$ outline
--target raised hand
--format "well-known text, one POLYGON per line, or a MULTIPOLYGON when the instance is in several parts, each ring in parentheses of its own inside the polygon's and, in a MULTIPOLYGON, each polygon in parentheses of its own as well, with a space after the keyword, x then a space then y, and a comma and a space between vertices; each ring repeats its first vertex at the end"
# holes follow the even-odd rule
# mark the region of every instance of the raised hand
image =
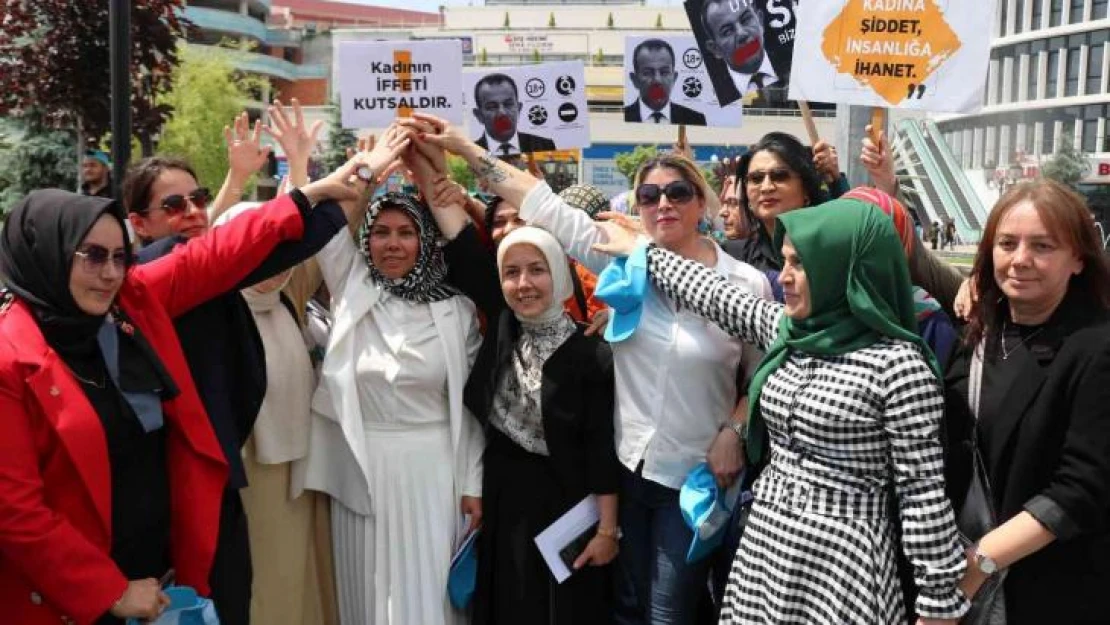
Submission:
POLYGON ((814 165, 817 171, 827 183, 831 184, 836 182, 840 175, 838 160, 836 149, 833 145, 824 141, 819 141, 813 146, 814 160, 814 165))
POLYGON ((607 242, 593 244, 593 250, 613 256, 628 256, 636 247, 638 243, 638 233, 634 230, 625 227, 614 221, 600 221, 593 224, 607 236, 607 242))
POLYGON ((884 132, 880 131, 876 136, 871 125, 867 125, 866 130, 867 135, 863 140, 860 161, 867 170, 874 186, 892 196, 896 196, 898 189, 897 179, 890 147, 884 132))
POLYGON ((421 142, 425 141, 444 150, 461 156, 469 148, 476 147, 472 140, 464 134, 462 130, 454 126, 446 120, 433 115, 420 112, 414 112, 412 117, 398 120, 401 125, 411 129, 417 133, 417 137, 421 142))
POLYGON ((262 125, 260 120, 255 122, 252 132, 247 113, 243 112, 236 118, 231 126, 224 126, 224 135, 228 148, 228 157, 230 173, 236 180, 245 180, 260 170, 267 161, 271 148, 261 146, 262 125))
POLYGON ((291 100, 292 108, 292 120, 280 100, 276 100, 268 109, 272 125, 263 126, 263 130, 281 145, 290 166, 290 177, 294 185, 307 183, 307 170, 310 157, 317 143, 317 138, 324 121, 318 120, 310 126, 306 126, 301 106, 297 98, 291 100))

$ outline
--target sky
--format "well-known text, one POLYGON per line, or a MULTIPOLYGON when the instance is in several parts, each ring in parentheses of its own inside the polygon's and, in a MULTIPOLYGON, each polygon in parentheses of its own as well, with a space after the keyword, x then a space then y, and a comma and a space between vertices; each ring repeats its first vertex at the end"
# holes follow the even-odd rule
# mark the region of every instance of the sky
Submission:
MULTIPOLYGON (((483 0, 476 0, 472 2, 465 0, 340 0, 362 5, 375 6, 384 6, 433 12, 437 11, 440 5, 453 6, 459 5, 464 6, 471 4, 480 6, 484 4, 483 0)), ((647 4, 653 6, 661 6, 682 4, 679 0, 647 0, 647 4)))

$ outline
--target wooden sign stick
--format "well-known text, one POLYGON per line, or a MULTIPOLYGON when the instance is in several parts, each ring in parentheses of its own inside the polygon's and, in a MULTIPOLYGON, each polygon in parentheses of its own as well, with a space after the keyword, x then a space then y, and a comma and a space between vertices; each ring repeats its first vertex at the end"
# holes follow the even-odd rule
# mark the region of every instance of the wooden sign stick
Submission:
POLYGON ((871 133, 870 137, 873 143, 877 146, 886 130, 887 122, 887 110, 882 107, 873 107, 871 117, 871 133))
POLYGON ((802 100, 798 100, 797 103, 802 114, 803 120, 811 145, 816 145, 820 139, 812 113, 807 101, 802 100))

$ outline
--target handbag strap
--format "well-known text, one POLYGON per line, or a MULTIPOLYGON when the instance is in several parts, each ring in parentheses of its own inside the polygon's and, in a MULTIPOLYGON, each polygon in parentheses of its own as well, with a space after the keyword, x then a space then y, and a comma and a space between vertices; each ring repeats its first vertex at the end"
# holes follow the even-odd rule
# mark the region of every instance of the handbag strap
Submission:
POLYGON ((970 366, 968 396, 969 408, 976 423, 972 427, 972 444, 977 450, 978 438, 978 424, 980 413, 981 390, 984 364, 983 357, 985 349, 985 340, 979 343, 973 351, 970 366))

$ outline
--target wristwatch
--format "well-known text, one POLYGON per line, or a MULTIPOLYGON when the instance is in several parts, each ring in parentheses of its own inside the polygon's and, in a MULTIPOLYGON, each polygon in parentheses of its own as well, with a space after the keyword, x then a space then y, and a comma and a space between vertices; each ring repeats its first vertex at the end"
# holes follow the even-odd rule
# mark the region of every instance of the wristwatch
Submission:
POLYGON ((619 526, 608 528, 604 528, 599 525, 595 533, 598 535, 615 541, 619 541, 622 538, 623 534, 619 526))
POLYGON ((995 560, 980 551, 977 544, 973 556, 976 565, 981 572, 989 576, 993 575, 1000 569, 995 561, 995 560))
POLYGON ((375 174, 372 168, 366 165, 363 165, 358 168, 356 172, 358 177, 364 181, 368 183, 373 183, 375 180, 375 174))
POLYGON ((726 428, 730 429, 735 433, 736 433, 742 443, 746 441, 748 431, 747 422, 742 422, 731 420, 729 420, 719 428, 719 431, 726 428))

